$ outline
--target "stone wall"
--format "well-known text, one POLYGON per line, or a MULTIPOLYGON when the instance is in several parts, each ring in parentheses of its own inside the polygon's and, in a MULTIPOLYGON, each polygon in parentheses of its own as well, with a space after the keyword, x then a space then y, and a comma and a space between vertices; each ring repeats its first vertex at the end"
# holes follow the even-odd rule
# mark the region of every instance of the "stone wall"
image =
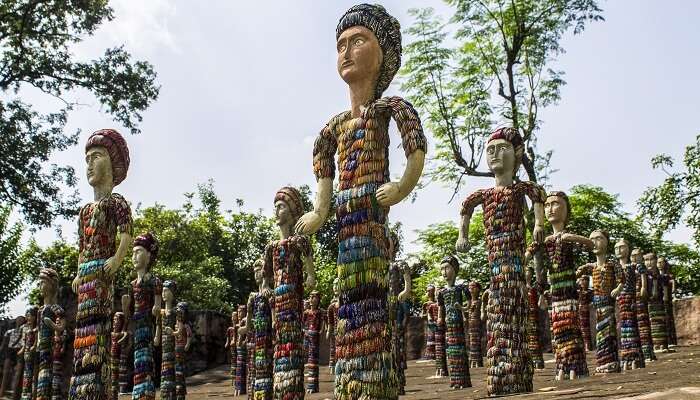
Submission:
POLYGON ((700 296, 687 299, 677 300, 674 303, 674 308, 677 336, 679 345, 696 345, 700 344, 700 296))

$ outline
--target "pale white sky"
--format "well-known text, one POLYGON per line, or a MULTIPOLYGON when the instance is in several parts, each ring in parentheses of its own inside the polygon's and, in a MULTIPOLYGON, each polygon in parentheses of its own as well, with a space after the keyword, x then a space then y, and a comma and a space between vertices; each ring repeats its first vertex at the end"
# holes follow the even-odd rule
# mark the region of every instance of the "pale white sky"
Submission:
MULTIPOLYGON (((335 27, 341 14, 355 2, 347 1, 245 2, 217 1, 199 2, 154 0, 112 0, 116 18, 75 50, 78 57, 95 58, 107 47, 124 44, 134 57, 152 62, 162 86, 159 100, 144 113, 141 136, 126 136, 133 159, 127 179, 116 189, 134 204, 152 205, 156 202, 172 207, 181 206, 184 192, 193 191, 197 184, 213 178, 224 208, 234 208, 235 198, 245 199, 247 210, 272 213, 274 192, 283 184, 313 184, 312 141, 329 118, 349 106, 347 89, 335 70, 335 27)), ((629 212, 636 213, 635 201, 647 186, 659 183, 664 176, 650 168, 650 157, 662 151, 678 158, 700 130, 696 119, 700 106, 699 47, 700 27, 695 18, 700 12, 700 3, 684 1, 618 0, 601 2, 606 22, 591 24, 582 35, 566 37, 563 43, 566 51, 557 66, 566 72, 561 104, 541 111, 544 126, 539 134, 540 149, 554 149, 553 167, 560 170, 550 180, 554 188, 566 190, 578 183, 596 184, 619 195, 629 212)), ((401 221, 408 241, 416 239, 415 231, 432 223, 458 219, 459 201, 448 204, 452 188, 433 184, 421 191, 415 203, 404 202, 392 208, 391 219, 401 221)), ((80 145, 53 157, 56 162, 74 165, 79 178, 78 190, 85 201, 92 195, 84 176, 83 149, 85 138, 94 130, 111 126, 127 133, 102 112, 90 94, 80 93, 77 98, 88 105, 70 114, 68 129, 82 128, 80 145)), ((406 12, 409 8, 432 6, 447 19, 449 8, 439 1, 396 0, 380 2, 407 27, 412 23, 406 12)), ((402 171, 403 156, 396 133, 390 154, 392 177, 402 171)), ((460 200, 476 189, 492 185, 489 179, 468 179, 459 196, 460 200)), ((40 243, 48 244, 56 237, 53 228, 35 234, 40 243)), ((687 242, 689 231, 683 227, 667 235, 670 239, 687 242)), ((56 221, 71 240, 76 229, 74 221, 56 221)), ((23 312, 25 300, 20 298, 9 307, 12 315, 23 312)), ((41 107, 52 105, 29 94, 26 98, 41 107)), ((397 82, 387 93, 400 95, 397 82)), ((407 251, 417 247, 408 243, 407 251)))

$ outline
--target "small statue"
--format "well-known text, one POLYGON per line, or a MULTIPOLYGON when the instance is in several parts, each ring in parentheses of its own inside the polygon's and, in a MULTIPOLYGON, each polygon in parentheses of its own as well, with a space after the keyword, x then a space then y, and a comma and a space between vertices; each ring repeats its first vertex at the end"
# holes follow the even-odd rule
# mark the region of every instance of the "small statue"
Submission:
POLYGON ((463 287, 454 285, 459 268, 459 261, 453 256, 446 256, 441 263, 441 273, 446 282, 446 286, 438 294, 439 313, 438 318, 439 323, 444 323, 446 327, 446 347, 447 359, 450 381, 450 387, 454 389, 461 389, 472 386, 470 377, 466 346, 464 335, 463 317, 462 313, 463 307, 463 287))
POLYGON ((65 313, 56 314, 54 322, 55 327, 54 332, 52 348, 52 400, 61 400, 65 399, 63 373, 64 373, 63 358, 67 347, 68 333, 66 327, 65 313))
POLYGON ((247 359, 248 355, 247 342, 247 335, 244 329, 247 322, 247 305, 238 305, 238 318, 236 350, 236 359, 235 386, 234 395, 237 396, 247 394, 247 359))
POLYGON ((390 330, 379 326, 389 327, 387 300, 388 239, 387 218, 390 207, 398 203, 411 193, 422 173, 427 145, 417 113, 409 103, 398 97, 381 97, 400 67, 401 49, 401 25, 379 5, 360 4, 352 7, 341 17, 336 29, 337 66, 339 74, 349 87, 351 104, 350 110, 333 117, 320 133, 314 145, 314 170, 318 183, 318 192, 314 209, 299 220, 295 230, 301 234, 313 234, 323 225, 329 211, 335 172, 334 158, 337 152, 340 173, 336 206, 338 226, 338 274, 343 305, 362 312, 339 313, 339 326, 352 326, 349 330, 339 329, 335 386, 335 397, 340 400, 348 398, 395 398, 398 394, 398 385, 391 348, 390 330), (390 182, 388 152, 389 144, 388 127, 391 117, 396 121, 407 159, 406 168, 400 182, 390 182), (352 332, 372 329, 378 335, 370 344, 352 332), (363 318, 368 314, 377 318, 363 318))
POLYGON ((593 304, 596 310, 596 358, 597 362, 596 373, 615 373, 620 372, 620 368, 618 356, 616 324, 615 319, 615 299, 622 288, 622 279, 616 279, 616 264, 612 261, 607 259, 607 250, 609 242, 609 237, 607 232, 603 230, 596 230, 591 233, 589 238, 594 243, 593 252, 596 257, 596 262, 586 264, 578 268, 577 276, 585 275, 592 276, 593 284, 593 304))
POLYGON ((435 287, 432 283, 427 286, 426 292, 428 300, 423 304, 422 309, 421 317, 426 319, 426 343, 423 358, 427 360, 435 360, 435 334, 437 327, 437 313, 435 291, 435 287))
POLYGON ((469 316, 469 352, 470 368, 483 367, 482 348, 482 330, 481 307, 481 285, 476 281, 471 281, 468 286, 469 289, 470 299, 468 312, 469 316))
POLYGON ((331 374, 334 374, 334 370, 336 359, 336 349, 335 342, 337 321, 338 317, 339 301, 339 295, 338 278, 335 278, 333 282, 333 287, 334 297, 329 304, 326 315, 326 338, 329 343, 329 370, 331 374))
MULTIPOLYGON (((132 394, 133 384, 133 345, 132 341, 133 335, 127 335, 121 345, 121 352, 119 360, 117 360, 119 365, 118 380, 119 395, 127 395, 132 394)), ((128 326, 128 316, 126 324, 128 326)), ((112 360, 113 364, 116 361, 112 360)))
POLYGON ((229 372, 231 377, 232 386, 236 387, 235 386, 236 368, 236 358, 237 341, 238 319, 238 311, 234 310, 231 314, 231 326, 227 329, 226 338, 227 338, 225 343, 224 348, 229 350, 230 364, 230 368, 229 372))
POLYGON ((5 354, 3 365, 2 383, 0 389, 0 398, 4 396, 8 388, 15 394, 18 393, 17 387, 18 377, 22 375, 21 370, 23 366, 23 361, 21 357, 18 357, 18 351, 23 347, 22 338, 23 327, 26 323, 26 318, 22 315, 15 318, 14 324, 14 328, 7 330, 3 337, 3 354, 5 354))
POLYGON ((585 351, 588 352, 593 350, 590 315, 590 308, 593 298, 593 292, 590 288, 590 280, 589 276, 581 276, 577 279, 578 293, 578 306, 579 320, 585 347, 585 351))
POLYGON ((126 178, 130 160, 126 142, 116 130, 104 129, 92 133, 86 143, 87 180, 93 189, 94 201, 83 206, 79 213, 79 264, 76 276, 72 283, 72 289, 78 296, 78 310, 76 317, 74 348, 74 365, 69 394, 70 400, 89 400, 107 398, 109 374, 108 348, 112 305, 112 281, 131 245, 132 219, 129 203, 120 195, 111 191, 126 178), (119 247, 117 248, 117 236, 119 236, 119 247))
POLYGON ((541 331, 539 321, 539 296, 537 290, 534 286, 529 286, 527 294, 528 305, 527 338, 528 348, 533 364, 533 368, 539 370, 544 369, 544 361, 540 339, 541 331))
MULTIPOLYGON (((153 275, 151 271, 157 260, 159 247, 156 237, 150 232, 137 237, 133 242, 133 263, 136 275, 128 289, 128 293, 122 296, 122 308, 127 317, 134 321, 133 360, 134 371, 132 396, 132 400, 155 400, 155 385, 153 377, 154 363, 154 329, 156 325, 156 320, 161 314, 163 286, 159 278, 153 275)), ((124 335, 128 336, 127 323, 124 327, 124 335)))
POLYGON ((160 400, 173 400, 176 398, 175 353, 175 338, 173 333, 175 328, 176 322, 175 295, 177 286, 175 281, 171 280, 166 280, 162 285, 162 299, 166 306, 160 310, 160 315, 156 324, 156 330, 154 340, 155 347, 161 347, 161 363, 160 400))
MULTIPOLYGON (((440 308, 437 299, 434 306, 435 310, 436 331, 435 329, 435 353, 436 377, 445 377, 449 376, 448 371, 446 348, 447 347, 446 340, 446 330, 445 321, 439 319, 439 312, 440 308)), ((437 292, 436 298, 439 297, 439 293, 445 288, 440 288, 437 292)))
POLYGON ((307 341, 307 361, 305 366, 306 388, 306 393, 317 393, 319 390, 319 355, 320 333, 322 328, 324 317, 321 310, 319 309, 320 295, 318 291, 315 290, 310 293, 309 302, 309 308, 304 313, 303 321, 305 329, 304 328, 307 341))
POLYGON ((615 244, 615 253, 622 276, 623 286, 617 298, 618 310, 620 318, 620 361, 623 370, 641 368, 645 367, 644 357, 642 352, 637 320, 635 287, 637 278, 637 265, 630 261, 630 246, 628 240, 622 239, 615 244))
POLYGON ((518 130, 513 128, 500 128, 491 134, 487 142, 486 152, 488 166, 495 176, 495 187, 476 191, 463 202, 459 230, 459 237, 456 244, 457 251, 465 252, 469 251, 469 228, 473 211, 480 204, 484 211, 484 223, 491 275, 487 325, 489 333, 487 348, 487 395, 502 395, 532 392, 532 372, 527 358, 526 335, 527 308, 525 271, 527 264, 525 260, 525 224, 523 212, 526 197, 533 202, 534 216, 533 243, 541 244, 544 233, 544 215, 543 211, 544 191, 539 185, 531 182, 515 182, 514 178, 519 170, 524 150, 523 140, 518 130))
POLYGON ((406 261, 396 261, 399 245, 398 236, 392 232, 390 235, 389 249, 390 261, 388 276, 389 294, 390 315, 392 334, 392 352, 396 363, 395 368, 398 380, 398 391, 399 395, 405 395, 405 370, 407 366, 405 331, 409 314, 409 306, 408 299, 410 298, 412 281, 411 276, 411 269, 406 261))
MULTIPOLYGON (((565 230, 571 207, 567 195, 563 192, 554 192, 548 194, 544 205, 546 217, 553 227, 553 234, 547 237, 543 245, 549 260, 548 270, 551 289, 544 291, 544 278, 541 266, 536 266, 537 284, 540 289, 541 297, 540 302, 543 307, 547 303, 546 296, 551 296, 551 322, 556 364, 556 380, 575 379, 588 376, 588 369, 586 360, 585 349, 578 317, 578 301, 576 291, 576 269, 574 265, 574 250, 581 246, 589 249, 593 249, 593 242, 588 238, 570 233, 565 230)), ((539 246, 535 244, 528 251, 527 258, 535 252, 539 246)))
POLYGON ((648 308, 649 293, 651 289, 650 278, 644 262, 641 249, 636 248, 631 251, 631 262, 637 266, 636 285, 636 307, 637 321, 642 351, 646 362, 651 362, 656 360, 653 343, 651 335, 651 327, 648 308))
MULTIPOLYGON (((187 395, 186 376, 187 365, 186 360, 186 355, 191 345, 192 335, 191 327, 188 323, 188 303, 184 302, 179 302, 176 307, 176 319, 175 330, 171 332, 175 339, 175 395, 176 400, 185 400, 187 395)), ((171 329, 169 327, 165 329, 171 329)))
POLYGON ((677 344, 677 337, 675 323, 675 319, 673 307, 673 296, 675 292, 675 279, 673 275, 670 271, 670 265, 665 257, 659 257, 657 263, 659 267, 661 276, 664 283, 666 299, 665 304, 667 319, 667 334, 669 347, 675 347, 677 344))
POLYGON ((57 300, 59 285, 58 275, 55 270, 48 268, 41 268, 39 276, 40 281, 39 286, 43 300, 43 305, 38 312, 39 317, 38 322, 38 372, 36 386, 36 395, 34 399, 41 400, 60 399, 64 398, 61 387, 59 387, 57 392, 53 393, 54 371, 54 356, 56 353, 54 347, 54 338, 56 334, 62 334, 65 328, 64 317, 64 309, 57 304, 57 300))
POLYGON ((21 393, 21 400, 32 400, 34 397, 34 383, 36 371, 37 328, 37 320, 38 308, 35 306, 31 306, 26 310, 25 317, 28 322, 24 325, 22 340, 23 345, 21 350, 18 352, 18 356, 24 358, 24 366, 21 393))
POLYGON ((113 317, 111 337, 110 356, 111 371, 108 396, 108 400, 118 400, 120 389, 119 385, 121 372, 120 365, 120 361, 122 357, 122 352, 128 351, 125 348, 125 344, 128 338, 128 333, 126 332, 127 318, 123 312, 115 312, 113 317))
POLYGON ((272 379, 273 375, 272 364, 273 353, 272 340, 272 319, 270 302, 273 295, 270 285, 272 277, 265 275, 264 260, 260 259, 254 263, 253 269, 255 280, 258 286, 258 291, 250 294, 247 305, 247 317, 245 326, 240 334, 247 335, 253 339, 252 360, 249 364, 250 372, 248 377, 252 379, 251 392, 255 400, 272 400, 273 388, 272 379))
POLYGON ((311 245, 308 237, 292 233, 293 229, 303 212, 303 205, 301 195, 298 190, 292 187, 283 187, 276 194, 274 200, 276 222, 280 229, 280 240, 268 244, 265 251, 265 275, 274 276, 274 302, 273 319, 275 323, 273 329, 276 335, 274 357, 273 397, 277 399, 285 397, 300 398, 304 395, 304 353, 303 349, 304 337, 302 328, 304 283, 303 274, 305 269, 307 274, 306 287, 312 290, 315 286, 315 275, 311 245))
POLYGON ((668 294, 664 286, 663 278, 658 269, 657 262, 657 257, 655 253, 651 252, 644 255, 644 262, 649 275, 651 278, 651 295, 648 304, 651 329, 651 335, 655 352, 665 353, 669 351, 667 333, 665 300, 667 302, 668 294))

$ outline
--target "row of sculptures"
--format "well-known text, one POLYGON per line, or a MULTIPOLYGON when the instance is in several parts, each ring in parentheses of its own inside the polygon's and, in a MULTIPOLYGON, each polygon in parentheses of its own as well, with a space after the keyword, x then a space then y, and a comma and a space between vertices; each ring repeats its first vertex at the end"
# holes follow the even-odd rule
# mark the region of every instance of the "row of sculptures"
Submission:
MULTIPOLYGON (((304 214, 299 191, 287 186, 278 191, 273 201, 281 238, 268 245, 258 268, 260 286, 247 305, 247 318, 236 337, 255 337, 255 373, 253 392, 263 391, 262 398, 291 399, 304 398, 304 365, 317 372, 316 348, 304 342, 303 292, 316 286, 309 236, 318 231, 333 208, 336 212, 338 249, 336 286, 338 293, 334 340, 334 396, 338 399, 396 399, 403 389, 405 361, 396 356, 394 336, 401 309, 393 307, 388 272, 392 253, 388 227, 389 208, 410 195, 422 174, 427 144, 419 116, 411 104, 399 97, 382 97, 401 64, 401 31, 399 22, 380 5, 359 4, 350 8, 341 18, 336 29, 337 71, 349 87, 350 109, 335 116, 320 130, 313 147, 313 171, 318 181, 314 209, 304 214), (396 122, 407 163, 398 181, 389 181, 389 120, 396 122), (330 206, 337 169, 339 177, 335 205, 330 206)), ((515 181, 524 152, 523 139, 516 128, 499 128, 487 139, 486 161, 495 178, 494 187, 474 192, 463 202, 457 252, 470 249, 468 230, 473 209, 482 205, 491 275, 485 309, 488 340, 486 358, 488 395, 505 395, 532 391, 533 362, 527 338, 532 298, 549 296, 558 379, 588 376, 578 312, 574 250, 579 247, 595 249, 597 257, 607 239, 602 231, 589 239, 566 231, 570 205, 564 192, 546 193, 536 183, 515 181), (531 201, 534 214, 533 243, 526 249, 525 198, 531 201), (531 256, 535 261, 536 283, 528 288, 525 269, 531 256), (545 215, 555 229, 545 238, 545 215)), ((187 346, 187 327, 177 323, 178 308, 173 301, 174 283, 160 283, 145 270, 134 282, 123 315, 112 313, 113 278, 131 247, 136 248, 134 265, 150 265, 155 258, 148 237, 132 238, 132 219, 129 201, 112 190, 126 178, 130 159, 126 141, 116 130, 106 129, 91 133, 84 148, 88 179, 95 197, 79 211, 79 265, 72 287, 78 298, 73 347, 73 369, 67 397, 77 400, 103 400, 114 395, 113 375, 118 366, 111 344, 125 338, 126 319, 134 323, 134 399, 151 399, 154 394, 150 375, 153 344, 173 351, 164 356, 162 398, 184 397, 184 386, 178 391, 178 346, 187 346)), ((470 386, 462 313, 463 294, 453 283, 460 265, 449 255, 441 267, 448 284, 438 295, 438 320, 445 324, 447 366, 453 387, 470 386)), ((55 366, 54 341, 45 339, 61 330, 60 312, 47 304, 33 321, 40 351, 36 398, 61 398, 47 383, 50 360, 55 366)), ((597 263, 579 271, 593 277, 600 328, 599 352, 609 365, 612 342, 610 268, 602 255, 597 263)), ((666 334, 653 323, 663 319, 663 308, 650 296, 651 337, 662 345, 666 334)), ((625 280, 619 291, 629 310, 632 270, 638 267, 624 259, 625 280)), ((237 351, 236 368, 243 368, 245 350, 237 351)), ((318 382, 309 377, 306 389, 315 390, 318 382)), ((234 338, 228 346, 243 346, 234 338)))

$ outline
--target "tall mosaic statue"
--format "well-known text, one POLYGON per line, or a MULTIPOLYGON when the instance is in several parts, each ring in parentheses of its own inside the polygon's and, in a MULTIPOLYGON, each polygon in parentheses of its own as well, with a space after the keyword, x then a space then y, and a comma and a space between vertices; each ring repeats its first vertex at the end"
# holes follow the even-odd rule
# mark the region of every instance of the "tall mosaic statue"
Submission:
POLYGON ((469 325, 468 329, 469 337, 469 354, 470 368, 483 367, 482 347, 483 327, 481 316, 481 285, 476 281, 471 281, 468 286, 470 296, 468 310, 468 321, 469 325))
POLYGON ((402 260, 396 260, 396 256, 399 248, 398 237, 392 232, 390 235, 389 252, 391 262, 389 266, 389 296, 390 314, 392 334, 392 351, 394 355, 396 372, 399 385, 399 395, 405 394, 405 371, 407 367, 406 344, 406 331, 407 319, 409 315, 409 305, 408 300, 411 295, 411 288, 412 284, 411 275, 411 270, 407 262, 402 260))
POLYGON ((532 370, 529 358, 526 338, 527 308, 525 270, 527 264, 524 259, 525 247, 524 203, 527 196, 534 206, 535 223, 533 238, 536 243, 541 243, 543 237, 544 216, 543 212, 544 192, 541 187, 531 182, 515 182, 514 178, 520 166, 524 150, 523 140, 519 132, 512 128, 501 128, 492 133, 487 142, 486 153, 487 164, 495 176, 495 187, 476 191, 463 202, 459 230, 459 236, 456 247, 459 252, 467 252, 470 246, 468 234, 473 210, 479 205, 483 207, 487 249, 489 256, 489 267, 491 271, 490 292, 487 308, 487 329, 488 333, 487 355, 487 391, 489 395, 506 395, 532 391, 532 370))
POLYGON ((317 393, 319 390, 319 368, 320 346, 320 335, 325 317, 322 311, 319 307, 320 299, 320 293, 315 290, 310 293, 308 303, 308 309, 304 310, 303 323, 304 327, 307 353, 305 368, 306 388, 306 393, 317 393))
POLYGON ((642 352, 638 326, 636 308, 636 295, 637 265, 630 260, 630 246, 628 240, 622 239, 615 244, 615 254, 618 261, 619 273, 623 276, 617 279, 622 281, 621 291, 617 297, 617 302, 619 315, 620 343, 619 355, 621 366, 623 370, 642 368, 646 367, 642 352))
POLYGON ((160 315, 156 324, 156 331, 154 341, 155 347, 161 347, 160 400, 174 400, 176 397, 176 381, 175 338, 173 334, 176 323, 176 282, 171 280, 165 280, 162 285, 162 299, 164 303, 164 307, 160 310, 160 315))
POLYGON ((428 300, 422 305, 422 316, 426 321, 426 343, 424 355, 424 358, 428 360, 435 360, 436 355, 435 342, 435 336, 437 328, 437 316, 436 289, 433 284, 429 284, 426 289, 426 295, 428 300))
POLYGON ((651 292, 651 288, 650 279, 643 258, 642 249, 636 248, 631 251, 631 261, 637 266, 636 287, 636 306, 637 320, 641 346, 644 357, 646 362, 650 362, 656 360, 653 343, 651 335, 651 328, 649 316, 648 305, 649 296, 651 292))
POLYGON ((62 362, 64 344, 56 341, 56 335, 62 335, 65 328, 64 310, 57 303, 59 285, 58 274, 52 268, 41 268, 39 276, 39 287, 42 294, 43 305, 38 312, 38 370, 35 400, 57 400, 65 398, 62 392, 62 368, 58 368, 62 362))
POLYGON ((335 397, 339 399, 360 398, 397 398, 398 384, 392 356, 387 301, 388 238, 387 217, 390 208, 410 194, 421 176, 426 150, 426 141, 418 115, 409 103, 398 97, 381 97, 400 67, 401 53, 401 32, 399 22, 380 5, 361 4, 350 8, 340 19, 336 31, 337 66, 341 78, 348 84, 351 104, 350 110, 334 116, 321 131, 314 145, 314 171, 319 185, 314 210, 304 215, 296 226, 297 233, 308 234, 316 232, 326 219, 329 212, 337 152, 339 176, 337 210, 339 252, 337 263, 341 295, 337 333, 335 397), (407 160, 406 170, 398 182, 390 182, 388 155, 389 142, 388 127, 391 118, 397 123, 407 160))
POLYGON ((648 304, 652 340, 655 352, 665 353, 669 351, 666 321, 666 311, 665 302, 669 298, 664 284, 663 277, 658 268, 657 261, 657 257, 655 253, 651 252, 644 255, 644 262, 651 281, 651 293, 648 304))
POLYGON ((110 359, 111 367, 110 374, 109 391, 107 397, 110 400, 118 400, 120 392, 120 386, 119 384, 122 380, 121 375, 120 360, 124 359, 121 353, 128 351, 128 343, 127 320, 126 315, 122 312, 115 312, 112 319, 112 327, 110 347, 110 359))
POLYGON ((460 285, 455 285, 457 274, 459 270, 459 261, 453 256, 446 256, 441 262, 441 274, 447 284, 438 294, 439 315, 437 319, 446 325, 446 350, 448 371, 450 380, 450 388, 461 389, 472 386, 469 371, 468 357, 465 338, 463 310, 464 294, 464 288, 460 285))
POLYGON ((130 160, 127 145, 123 137, 116 130, 104 129, 90 134, 85 147, 88 182, 93 189, 93 201, 80 208, 78 225, 79 243, 79 264, 76 276, 72 283, 72 289, 79 296, 74 339, 73 375, 70 383, 69 396, 70 400, 104 400, 107 396, 107 386, 110 379, 108 349, 110 331, 113 291, 113 278, 127 253, 132 242, 132 218, 129 203, 120 195, 112 190, 126 178, 130 160), (119 246, 117 249, 117 236, 119 236, 119 246))
POLYGON ((175 343, 175 396, 176 400, 185 400, 187 393, 186 377, 187 367, 187 353, 191 345, 192 337, 192 332, 188 320, 189 305, 185 302, 179 302, 176 307, 176 319, 175 328, 172 332, 175 343))
POLYGON ((32 400, 34 396, 34 382, 37 369, 36 356, 38 331, 37 327, 38 307, 34 306, 30 306, 26 311, 25 316, 27 321, 22 337, 23 345, 22 349, 18 352, 18 356, 24 357, 24 365, 21 388, 21 400, 32 400))

